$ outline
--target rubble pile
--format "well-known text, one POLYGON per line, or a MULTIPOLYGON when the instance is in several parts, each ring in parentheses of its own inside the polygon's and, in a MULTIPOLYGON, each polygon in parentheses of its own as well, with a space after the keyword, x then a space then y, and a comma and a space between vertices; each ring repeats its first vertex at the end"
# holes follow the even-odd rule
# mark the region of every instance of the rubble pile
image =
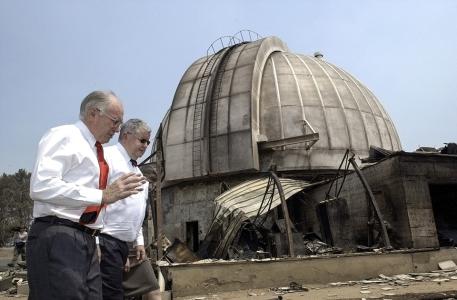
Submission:
MULTIPOLYGON (((379 277, 362 280, 329 283, 328 287, 335 287, 360 286, 360 293, 362 297, 368 296, 373 292, 380 291, 383 296, 394 296, 402 293, 398 291, 396 294, 396 290, 397 290, 419 282, 430 282, 440 284, 444 282, 448 282, 453 280, 457 280, 457 265, 452 261, 444 261, 439 263, 440 270, 429 272, 420 272, 387 276, 379 273, 379 277)), ((290 293, 303 292, 307 292, 314 289, 321 289, 318 287, 306 287, 295 282, 291 282, 288 286, 270 288, 276 295, 282 295, 290 293)), ((450 300, 455 298, 446 298, 450 300)), ((337 296, 336 294, 332 294, 333 296, 337 296)))
POLYGON ((20 268, 12 268, 4 272, 0 272, 0 295, 9 295, 13 296, 17 294, 20 287, 27 284, 26 278, 27 276, 27 272, 20 268))
POLYGON ((425 273, 415 273, 401 274, 390 276, 380 274, 378 278, 356 281, 338 282, 330 283, 329 286, 336 286, 361 285, 374 284, 394 286, 407 286, 414 282, 422 282, 431 281, 439 283, 453 280, 457 280, 457 270, 448 271, 450 270, 439 270, 425 273))
POLYGON ((307 255, 312 255, 333 254, 339 254, 344 253, 342 249, 338 247, 332 247, 325 243, 319 240, 309 240, 305 239, 304 241, 305 253, 307 255))

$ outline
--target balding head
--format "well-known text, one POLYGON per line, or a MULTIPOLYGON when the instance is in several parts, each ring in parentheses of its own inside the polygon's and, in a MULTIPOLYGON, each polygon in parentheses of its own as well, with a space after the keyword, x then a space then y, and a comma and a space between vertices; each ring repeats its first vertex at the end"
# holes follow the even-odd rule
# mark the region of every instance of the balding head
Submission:
POLYGON ((116 99, 118 102, 118 99, 114 92, 110 91, 93 91, 85 97, 81 103, 80 110, 80 116, 79 116, 82 121, 85 121, 91 109, 96 108, 104 112, 112 100, 116 99))
POLYGON ((119 128, 122 123, 123 115, 123 109, 122 104, 115 94, 110 91, 94 91, 85 97, 80 106, 80 119, 83 121, 94 136, 96 140, 103 144, 108 142, 116 132, 119 132, 119 128))

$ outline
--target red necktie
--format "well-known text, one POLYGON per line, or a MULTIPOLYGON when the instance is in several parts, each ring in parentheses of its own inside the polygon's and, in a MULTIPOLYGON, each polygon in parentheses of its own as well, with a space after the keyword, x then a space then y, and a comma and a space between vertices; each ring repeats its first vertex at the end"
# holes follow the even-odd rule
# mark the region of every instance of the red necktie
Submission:
MULTIPOLYGON (((100 171, 99 184, 99 189, 102 190, 106 189, 109 169, 108 165, 104 158, 103 149, 102 145, 97 141, 95 145, 97 149, 97 157, 100 171)), ((101 210, 104 206, 104 204, 98 205, 88 206, 84 212, 81 216, 79 222, 83 224, 91 224, 95 222, 101 210)))

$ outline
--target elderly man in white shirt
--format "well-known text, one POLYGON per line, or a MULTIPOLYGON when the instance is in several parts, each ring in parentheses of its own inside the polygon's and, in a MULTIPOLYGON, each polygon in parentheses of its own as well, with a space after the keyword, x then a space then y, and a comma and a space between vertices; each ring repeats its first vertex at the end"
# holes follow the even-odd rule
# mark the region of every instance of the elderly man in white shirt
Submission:
POLYGON ((133 173, 127 173, 107 186, 106 182, 108 170, 101 144, 108 142, 115 133, 119 131, 123 116, 122 104, 113 92, 93 91, 82 101, 80 109, 80 121, 71 125, 64 125, 50 129, 40 140, 35 167, 32 173, 30 188, 30 195, 34 203, 33 213, 34 221, 29 232, 27 244, 27 262, 29 289, 29 299, 49 300, 76 299, 102 299, 101 291, 102 287, 94 236, 98 234, 100 228, 93 224, 104 206, 140 192, 145 181, 143 177, 133 173))
MULTIPOLYGON (((148 183, 144 183, 142 192, 126 198, 106 207, 106 213, 96 222, 103 224, 101 233, 98 238, 101 252, 101 260, 100 265, 103 283, 103 299, 108 300, 124 300, 123 277, 123 270, 128 260, 129 249, 128 243, 133 242, 139 261, 146 259, 142 226, 145 216, 148 194, 148 183)), ((151 129, 146 123, 138 119, 131 119, 123 124, 120 131, 118 144, 105 148, 106 158, 110 169, 109 176, 109 181, 114 181, 125 173, 132 172, 142 176, 141 172, 137 166, 136 160, 143 155, 149 144, 151 129)), ((156 279, 153 276, 150 290, 154 290, 160 297, 156 279)))

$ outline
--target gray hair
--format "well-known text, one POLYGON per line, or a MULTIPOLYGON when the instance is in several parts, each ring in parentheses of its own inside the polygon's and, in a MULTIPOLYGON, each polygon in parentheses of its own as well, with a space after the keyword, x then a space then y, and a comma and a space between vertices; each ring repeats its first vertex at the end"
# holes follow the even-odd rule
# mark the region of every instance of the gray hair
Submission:
POLYGON ((111 91, 93 91, 82 100, 80 108, 80 113, 79 117, 83 122, 87 116, 87 114, 91 109, 96 108, 101 111, 105 111, 110 103, 113 97, 117 99, 117 96, 111 91))
POLYGON ((130 119, 121 125, 119 136, 119 140, 120 142, 124 133, 129 133, 136 134, 140 132, 138 131, 144 130, 148 132, 149 134, 151 133, 151 129, 146 122, 143 121, 139 119, 130 119))

